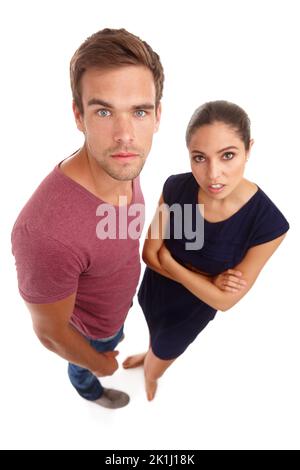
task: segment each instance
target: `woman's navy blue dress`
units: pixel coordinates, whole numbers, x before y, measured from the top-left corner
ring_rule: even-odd
[[[174,235],[174,218],[170,210],[170,239],[165,240],[165,244],[175,259],[183,265],[191,265],[201,271],[212,275],[216,275],[230,268],[234,268],[243,258],[250,247],[264,243],[274,239],[285,233],[289,228],[289,224],[281,212],[263,191],[258,187],[257,192],[234,214],[224,221],[214,222],[203,221],[204,225],[204,243],[201,249],[195,250],[186,250],[185,244],[192,241],[185,238],[183,229],[183,239],[176,239]],[[161,359],[172,359],[178,357],[215,316],[216,310],[195,296],[182,285],[159,274],[147,267],[138,294],[138,299],[143,311],[150,331],[151,345],[154,354]],[[186,173],[170,176],[166,181],[163,188],[164,202],[170,206],[175,203],[180,204],[184,211],[184,204],[191,204],[193,229],[196,230],[196,210],[199,215],[198,200],[198,193],[199,187],[192,173]]]

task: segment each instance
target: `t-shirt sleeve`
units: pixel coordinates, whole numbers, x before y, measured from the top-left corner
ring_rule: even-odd
[[[265,204],[263,208],[259,213],[253,228],[252,233],[250,238],[249,247],[255,246],[264,243],[268,242],[277,238],[285,233],[290,229],[289,224],[285,217],[271,200],[268,200]]]
[[[22,227],[17,227],[12,234],[12,251],[15,258],[17,272],[19,292],[24,300],[31,303],[50,303],[59,301],[77,291],[78,280],[81,270],[80,261],[76,255],[69,247],[54,239],[42,233]]]

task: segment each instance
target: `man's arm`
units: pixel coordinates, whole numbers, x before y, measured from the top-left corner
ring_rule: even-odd
[[[112,375],[118,367],[115,357],[119,352],[116,351],[101,353],[92,348],[86,339],[70,325],[70,320],[75,304],[76,292],[70,296],[60,301],[47,304],[36,304],[25,302],[31,314],[34,330],[41,343],[47,348],[68,361],[90,370],[93,374],[100,377],[103,376]]]
[[[247,282],[246,287],[236,293],[232,292],[227,292],[220,289],[204,276],[193,272],[185,268],[174,260],[170,253],[163,244],[158,255],[162,267],[169,272],[174,279],[179,282],[191,292],[200,299],[217,310],[226,311],[236,304],[250,289],[254,283],[263,267],[278,247],[284,238],[286,234],[283,235],[269,242],[256,246],[250,248],[247,252],[244,258],[234,269],[241,272],[244,280]]]

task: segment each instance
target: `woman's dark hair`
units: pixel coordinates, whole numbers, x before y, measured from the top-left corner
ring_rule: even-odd
[[[246,150],[249,150],[250,144],[250,119],[244,110],[236,104],[223,100],[218,100],[205,103],[196,109],[191,118],[186,131],[186,144],[189,145],[192,136],[197,129],[203,126],[219,122],[223,123],[233,128],[237,133],[243,142]]]

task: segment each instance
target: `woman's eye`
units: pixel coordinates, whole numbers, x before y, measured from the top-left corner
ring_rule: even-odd
[[[225,160],[230,160],[234,157],[234,153],[232,152],[226,152],[223,156]]]
[[[106,117],[110,115],[112,113],[108,110],[104,109],[101,109],[97,111],[97,114],[101,117]]]
[[[137,110],[135,113],[137,117],[145,117],[147,113],[145,112],[147,111],[141,110]]]

